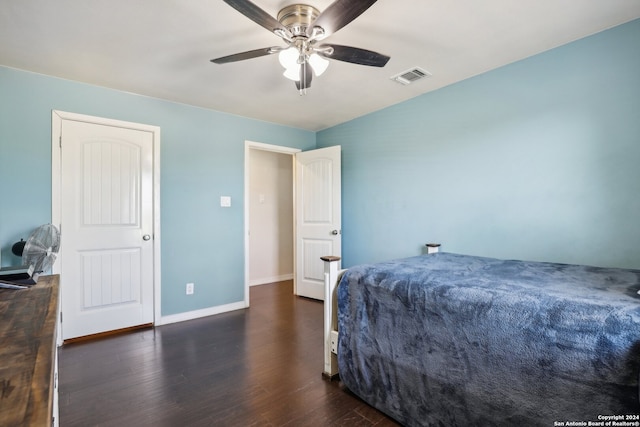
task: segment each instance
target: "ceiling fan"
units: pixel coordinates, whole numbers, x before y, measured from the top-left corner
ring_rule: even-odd
[[[309,5],[295,4],[285,7],[278,12],[277,20],[249,0],[223,0],[228,4],[253,21],[282,38],[287,46],[275,46],[247,51],[210,60],[218,65],[245,60],[278,53],[280,62],[285,68],[284,76],[294,81],[301,95],[310,87],[313,73],[319,77],[326,69],[331,59],[367,66],[384,67],[391,57],[375,52],[355,47],[323,43],[319,43],[324,39],[353,21],[377,1],[375,0],[336,0],[322,12]]]

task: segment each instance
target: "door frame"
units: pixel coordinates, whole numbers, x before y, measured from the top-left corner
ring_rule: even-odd
[[[294,197],[292,209],[293,213],[294,247],[295,245],[296,233],[295,190],[296,181],[295,174],[295,154],[302,151],[301,149],[275,145],[245,140],[244,167],[244,265],[244,282],[245,287],[244,292],[244,301],[245,307],[250,307],[250,255],[249,222],[250,206],[250,156],[251,150],[259,150],[291,155],[293,168],[293,186],[292,190]],[[294,250],[294,258],[293,262],[294,270],[294,294],[295,292],[295,247]]]
[[[64,242],[64,234],[61,226],[62,218],[61,212],[62,190],[61,182],[62,178],[62,155],[60,135],[63,121],[67,120],[83,122],[101,125],[121,127],[150,132],[153,136],[153,196],[153,290],[154,296],[153,301],[154,325],[161,324],[161,262],[160,207],[160,127],[156,126],[67,112],[58,110],[52,110],[51,146],[52,150],[52,210],[51,215],[52,223],[60,229],[62,245]],[[52,270],[53,274],[60,274],[60,262],[54,264]],[[60,298],[64,298],[61,284]],[[59,327],[65,327],[62,322]],[[58,337],[62,337],[61,332]]]

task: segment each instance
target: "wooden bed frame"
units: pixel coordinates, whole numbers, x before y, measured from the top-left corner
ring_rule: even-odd
[[[320,258],[324,263],[324,282],[325,286],[324,305],[324,369],[322,374],[325,378],[330,380],[334,379],[338,376],[337,353],[338,338],[337,309],[337,297],[336,293],[338,284],[342,276],[346,269],[341,269],[340,264],[341,258],[336,256],[324,256]],[[437,253],[441,244],[435,243],[426,244],[427,250],[427,254]]]

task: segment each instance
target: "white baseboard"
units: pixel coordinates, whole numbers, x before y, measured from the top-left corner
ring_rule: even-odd
[[[289,274],[271,277],[258,279],[254,279],[249,281],[249,286],[253,286],[267,284],[272,283],[289,280],[293,280],[293,273]]]
[[[239,302],[197,310],[160,317],[160,320],[155,322],[155,326],[159,326],[174,323],[200,318],[223,313],[246,308],[244,300]]]

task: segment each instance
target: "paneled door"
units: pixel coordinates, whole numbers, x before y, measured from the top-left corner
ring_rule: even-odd
[[[63,340],[152,323],[154,319],[154,211],[154,167],[154,133],[145,126],[113,121],[108,124],[62,119],[60,144],[61,154],[61,252],[60,256],[62,327]]]
[[[297,295],[315,299],[324,300],[324,265],[319,257],[328,255],[341,256],[341,146],[335,146],[296,153],[296,240],[295,287]]]

